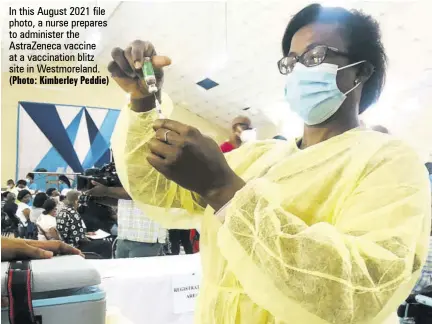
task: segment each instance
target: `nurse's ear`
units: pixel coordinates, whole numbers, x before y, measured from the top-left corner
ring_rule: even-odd
[[[365,62],[359,66],[356,76],[355,83],[354,85],[357,85],[359,83],[363,84],[371,77],[374,72],[374,68],[373,65],[368,62]]]

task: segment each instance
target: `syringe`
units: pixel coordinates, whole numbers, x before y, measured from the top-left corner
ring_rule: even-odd
[[[156,108],[159,118],[164,118],[162,114],[161,107],[159,100],[157,98],[156,94],[158,91],[156,84],[156,79],[153,67],[151,62],[151,58],[149,57],[145,57],[144,59],[144,63],[142,69],[143,74],[145,83],[146,83],[149,93],[153,94],[155,98]]]
[[[159,119],[164,119],[165,117],[163,116],[160,103],[156,95],[156,93],[154,93],[155,102],[156,106],[156,110],[158,114]]]

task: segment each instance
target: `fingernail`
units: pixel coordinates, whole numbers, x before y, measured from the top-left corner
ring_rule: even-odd
[[[136,61],[138,62],[134,62],[136,63],[134,65],[136,69],[142,68],[140,67],[142,66],[140,62]]]
[[[44,257],[49,258],[53,257],[53,252],[49,251],[45,251],[44,253]]]

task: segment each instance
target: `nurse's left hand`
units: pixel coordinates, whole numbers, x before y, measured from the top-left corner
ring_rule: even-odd
[[[167,178],[175,182],[181,186],[197,193],[211,206],[216,210],[218,210],[233,197],[235,193],[243,187],[245,183],[241,178],[237,176],[229,166],[217,143],[210,138],[201,134],[198,129],[172,120],[165,119],[163,120],[157,120],[154,124],[155,136],[148,144],[151,153],[148,155],[147,159],[150,164]]]

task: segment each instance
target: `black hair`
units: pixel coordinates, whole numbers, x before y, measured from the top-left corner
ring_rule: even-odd
[[[287,140],[284,136],[278,135],[277,135],[272,138],[274,139],[281,140],[285,140],[286,141]]]
[[[19,192],[17,198],[19,201],[23,201],[22,200],[25,196],[30,195],[31,197],[31,195],[30,191],[29,191],[25,189],[24,189],[20,191]]]
[[[48,198],[47,194],[42,192],[36,194],[34,199],[33,202],[33,206],[37,208],[42,208],[42,207]]]
[[[9,217],[13,218],[15,216],[18,209],[18,205],[16,203],[10,202],[8,203],[7,203],[3,206],[2,211],[4,211]]]
[[[46,190],[46,194],[50,197],[52,196],[53,192],[57,190],[57,188],[50,188]]]
[[[34,174],[33,173],[29,173],[25,176],[31,178],[33,181],[34,179]]]
[[[348,44],[348,53],[352,63],[364,60],[371,64],[374,68],[374,71],[370,77],[364,84],[361,98],[359,106],[359,112],[361,113],[378,100],[381,94],[384,85],[386,72],[387,58],[381,38],[381,33],[378,22],[370,16],[360,11],[354,10],[350,11],[339,7],[324,7],[319,4],[311,4],[300,11],[292,18],[287,27],[282,42],[283,53],[286,57],[290,51],[291,42],[293,37],[296,32],[307,25],[314,23],[336,23],[340,25],[344,37]]]
[[[57,204],[56,204],[55,200],[51,199],[47,199],[44,203],[43,206],[44,210],[43,214],[47,215],[48,214],[53,210],[55,209]]]
[[[71,186],[69,178],[68,178],[64,175],[60,175],[58,179],[61,181],[62,181],[70,188]]]
[[[8,181],[7,179],[7,184],[11,183],[15,184],[14,180],[10,179]]]
[[[26,186],[27,185],[27,181],[22,179],[20,179],[17,183],[17,185],[22,185]]]

